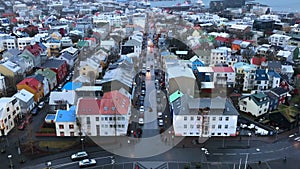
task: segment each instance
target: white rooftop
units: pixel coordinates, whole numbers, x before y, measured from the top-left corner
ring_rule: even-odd
[[[18,99],[24,101],[22,102],[27,102],[34,97],[34,94],[33,94],[28,91],[24,89],[21,90],[17,93],[12,96]]]

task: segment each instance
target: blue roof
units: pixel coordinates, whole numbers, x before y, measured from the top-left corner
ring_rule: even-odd
[[[54,120],[56,115],[54,114],[47,114],[47,117],[46,115],[45,120],[50,121]]]
[[[62,90],[74,90],[78,88],[82,87],[82,83],[80,82],[68,82],[63,86]]]
[[[268,76],[265,69],[257,69],[256,72],[256,76],[255,80],[268,80]]]
[[[71,106],[69,110],[58,110],[56,114],[55,122],[76,122],[76,106]]]
[[[48,49],[47,48],[43,43],[39,42],[39,45],[44,51]]]
[[[273,70],[268,70],[269,77],[270,76],[277,78],[281,78],[281,77],[278,73]]]

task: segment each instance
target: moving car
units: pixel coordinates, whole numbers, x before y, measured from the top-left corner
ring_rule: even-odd
[[[150,67],[147,67],[146,71],[147,69],[147,72],[150,72]]]
[[[85,159],[81,161],[79,161],[79,166],[80,168],[85,167],[92,166],[96,165],[96,160],[94,159]]]
[[[76,160],[80,160],[88,158],[88,154],[84,151],[80,151],[82,152],[78,152],[72,155],[71,154],[71,158],[74,162]]]

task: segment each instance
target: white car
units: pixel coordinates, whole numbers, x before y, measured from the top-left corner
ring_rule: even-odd
[[[297,141],[300,141],[300,137],[297,137],[293,140]]]
[[[159,118],[158,123],[159,126],[163,126],[164,124],[163,120],[161,118],[160,120]]]
[[[38,108],[41,109],[44,107],[45,103],[43,100],[42,102],[41,102],[38,104]]]
[[[82,152],[78,152],[72,155],[71,154],[71,159],[75,161],[76,160],[80,160],[88,158],[88,154],[84,151],[80,151]]]
[[[141,117],[140,119],[139,117],[138,123],[141,125],[145,124],[144,123],[144,119]]]
[[[94,159],[85,159],[81,161],[79,161],[79,167],[86,167],[96,165],[96,160]]]
[[[158,118],[162,118],[162,114],[163,116],[162,112],[158,112],[157,114]]]
[[[147,69],[147,72],[150,72],[150,67],[147,67],[146,71]]]
[[[140,106],[140,107],[139,111],[143,113],[145,111],[144,106]]]

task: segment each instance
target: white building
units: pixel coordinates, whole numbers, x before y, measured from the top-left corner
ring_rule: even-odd
[[[131,113],[131,104],[130,97],[129,93],[122,89],[118,90],[120,91],[114,90],[116,91],[106,92],[101,99],[93,98],[80,98],[78,101],[77,112],[77,116],[81,124],[81,131],[83,135],[94,136],[124,136],[127,134],[127,130]]]
[[[239,63],[234,64],[236,76],[236,83],[237,85],[240,81],[243,87],[242,91],[246,91],[254,89],[255,84],[256,70],[257,68],[253,65],[247,63],[241,62],[237,62]]]
[[[67,110],[57,110],[54,122],[55,122],[56,136],[80,136],[80,131],[78,126],[76,122],[76,106],[72,106]]]
[[[19,38],[17,39],[18,49],[21,51],[23,51],[25,47],[30,45],[34,43],[34,38],[32,37],[22,37],[24,38]]]
[[[217,86],[228,87],[234,87],[235,83],[235,73],[233,68],[231,67],[212,67],[212,68],[214,72],[214,82]]]
[[[8,37],[2,40],[3,48],[4,49],[8,49],[6,50],[12,49],[16,49],[17,48],[17,44],[16,39],[15,37]]]
[[[210,64],[212,65],[216,65],[225,64],[227,63],[227,58],[228,52],[227,48],[220,48],[216,49],[212,49],[211,52],[211,60]]]
[[[6,135],[14,128],[15,124],[15,119],[19,114],[21,110],[19,102],[16,98],[12,97],[3,97],[1,98],[0,99],[0,136],[5,135]]]
[[[259,93],[257,93],[246,96],[242,96],[239,100],[239,104],[240,110],[241,111],[248,113],[256,117],[263,115],[267,113],[269,108],[269,97],[263,93],[261,92]]]
[[[268,38],[270,44],[272,45],[284,47],[289,44],[288,43],[288,42],[291,37],[286,35],[276,34],[274,34],[270,36],[269,39]]]
[[[218,97],[214,98],[192,98],[186,95],[182,95],[184,96],[179,97],[171,103],[171,107],[173,111],[173,125],[176,136],[197,136],[201,137],[220,136],[235,136],[236,134],[237,121],[239,113],[234,107],[231,102],[231,101],[225,98]]]
[[[12,96],[17,99],[19,102],[21,109],[22,113],[28,113],[33,109],[35,105],[34,98],[34,94],[33,94],[28,91],[24,89],[21,90],[17,93]]]

